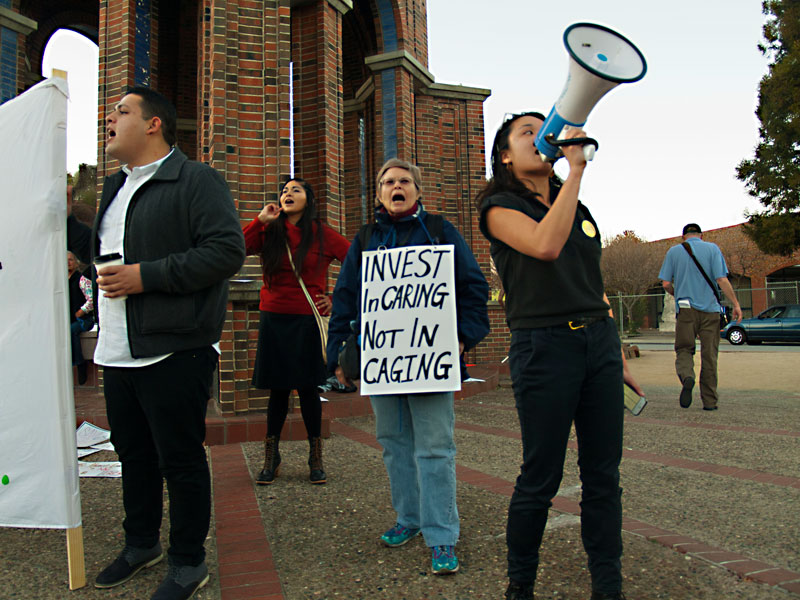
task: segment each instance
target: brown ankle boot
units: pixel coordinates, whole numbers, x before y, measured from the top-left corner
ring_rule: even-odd
[[[265,449],[265,460],[263,468],[258,475],[255,482],[260,485],[267,485],[272,484],[279,471],[279,467],[281,460],[279,449],[279,436],[267,436],[264,443]]]
[[[310,480],[312,484],[322,484],[326,483],[326,474],[324,470],[322,456],[322,441],[321,437],[310,437],[309,442],[310,447],[308,464],[310,469]]]

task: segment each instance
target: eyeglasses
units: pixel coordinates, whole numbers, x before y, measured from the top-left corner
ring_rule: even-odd
[[[404,187],[412,185],[414,182],[411,178],[401,178],[399,179],[389,178],[381,181],[382,186],[393,187],[397,183]]]
[[[513,113],[505,112],[503,119],[500,129],[508,126],[513,121],[522,117],[529,116],[537,118],[542,120],[542,121],[546,120],[546,116],[538,111],[525,111],[527,112]]]

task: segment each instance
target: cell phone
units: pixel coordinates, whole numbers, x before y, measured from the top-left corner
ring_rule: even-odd
[[[635,416],[640,414],[647,404],[647,399],[643,396],[639,396],[637,392],[629,385],[625,382],[624,387],[624,394],[623,399],[625,407]]]

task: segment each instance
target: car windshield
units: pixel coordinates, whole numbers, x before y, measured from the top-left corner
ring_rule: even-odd
[[[759,319],[776,318],[781,316],[785,309],[785,307],[771,307],[759,315]]]

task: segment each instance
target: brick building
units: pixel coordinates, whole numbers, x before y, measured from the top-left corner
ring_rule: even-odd
[[[376,171],[386,159],[396,156],[415,162],[423,170],[425,207],[444,215],[459,228],[489,277],[489,248],[478,229],[474,198],[485,180],[483,106],[489,90],[437,83],[427,68],[427,20],[425,0],[27,0],[0,0],[0,101],[7,100],[40,80],[44,46],[58,28],[72,29],[87,36],[99,45],[98,178],[120,166],[103,154],[102,117],[131,85],[148,85],[167,95],[178,108],[178,144],[189,157],[204,161],[225,174],[244,224],[256,216],[265,202],[277,200],[278,187],[294,167],[294,172],[310,181],[320,199],[323,219],[349,238],[371,217]],[[225,413],[244,413],[266,407],[265,392],[249,387],[258,323],[257,293],[260,283],[257,262],[251,258],[232,285],[220,370],[220,406]],[[467,357],[472,361],[496,361],[506,356],[508,335],[500,307],[490,302],[493,334]]]

